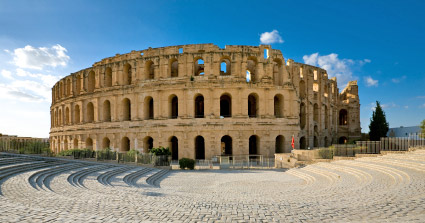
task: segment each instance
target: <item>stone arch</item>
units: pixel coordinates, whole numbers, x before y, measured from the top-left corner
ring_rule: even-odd
[[[204,61],[202,57],[196,57],[194,61],[194,76],[201,76],[205,74],[204,71]]]
[[[122,152],[126,152],[130,151],[130,140],[129,138],[125,136],[125,138],[124,136],[121,140],[121,146],[120,151]]]
[[[247,63],[246,71],[247,75],[247,81],[249,79],[249,81],[247,82],[253,82],[253,83],[257,82],[258,77],[257,76],[256,72],[257,64],[257,59],[254,57],[252,56],[248,58]],[[248,79],[248,75],[249,77]]]
[[[274,97],[274,116],[277,118],[283,118],[284,112],[284,100],[283,95],[279,94],[276,94]]]
[[[109,149],[110,147],[110,139],[108,137],[104,137],[102,141],[102,149]]]
[[[88,75],[88,80],[87,91],[90,93],[94,91],[95,87],[95,72],[92,70],[91,70]]]
[[[299,84],[299,94],[301,99],[307,98],[306,97],[306,93],[307,95],[306,89],[306,85],[304,80],[301,80]]]
[[[63,98],[65,93],[63,83],[63,81],[60,81],[59,88],[60,86],[60,98]]]
[[[304,103],[302,102],[300,105],[300,125],[301,129],[304,129],[306,125],[306,107]]]
[[[69,78],[66,80],[66,95],[69,96],[71,95],[71,82]]]
[[[280,135],[278,135],[275,140],[275,153],[285,153],[285,140],[284,136]]]
[[[325,126],[325,129],[328,129],[329,123],[329,114],[327,105],[324,106],[324,112],[325,110],[324,114],[325,112],[325,124],[324,122]]]
[[[62,109],[59,109],[58,116],[58,125],[61,126],[63,125],[63,123],[62,116],[63,118],[62,113]]]
[[[152,137],[148,136],[146,136],[143,141],[144,145],[144,149],[145,153],[149,153],[152,149],[153,147],[153,143],[154,141]]]
[[[73,140],[73,147],[74,149],[78,149],[79,148],[79,144],[78,139],[76,136]]]
[[[174,94],[173,94],[169,96],[169,117],[172,119],[176,119],[178,116],[178,97]]]
[[[348,141],[347,137],[343,136],[339,138],[338,141],[339,144],[346,144]]]
[[[146,79],[149,80],[153,79],[155,78],[154,69],[154,62],[151,60],[150,60],[145,63],[145,71]]]
[[[341,109],[339,112],[339,125],[348,125],[348,113],[346,109]]]
[[[107,67],[105,70],[104,86],[105,87],[112,87],[112,69],[111,67]]]
[[[85,141],[86,146],[86,150],[87,149],[93,150],[93,140],[89,137],[87,138],[86,139],[86,143]]]
[[[220,116],[223,117],[231,117],[232,115],[232,99],[230,94],[226,93],[225,93],[221,95],[220,100]]]
[[[277,58],[273,59],[273,76],[274,84],[280,86],[283,84],[282,69],[283,66],[281,65],[283,64],[281,59]]]
[[[170,71],[169,76],[172,77],[177,77],[179,76],[179,72],[178,67],[179,66],[178,61],[176,58],[172,58],[171,60],[170,58],[169,65],[169,73]]]
[[[170,140],[170,148],[171,152],[172,160],[177,160],[179,159],[178,154],[178,138],[175,136],[171,136],[169,142]]]
[[[249,155],[258,155],[259,153],[259,137],[257,135],[253,135],[249,137]]]
[[[205,141],[203,137],[199,135],[195,139],[195,159],[205,159]]]
[[[307,149],[306,139],[303,135],[300,139],[300,149]]]
[[[69,107],[66,107],[65,112],[65,124],[68,125],[70,124],[70,111]]]
[[[76,77],[76,82],[75,91],[76,95],[79,95],[81,92],[81,83],[82,79],[81,74],[77,74]]]
[[[132,68],[130,64],[128,63],[126,63],[123,67],[122,84],[125,85],[131,85],[132,83]]]
[[[233,149],[232,137],[228,135],[226,135],[221,138],[221,154],[224,155],[233,155]]]
[[[86,110],[86,114],[87,122],[90,123],[94,122],[94,106],[92,102],[88,102],[90,103],[87,103]]]
[[[66,137],[65,136],[64,145],[64,149],[65,151],[68,150],[68,141]]]
[[[230,57],[226,56],[220,59],[220,75],[223,76],[231,75],[231,62]]]
[[[103,104],[103,121],[106,122],[110,122],[111,120],[111,104],[109,100],[105,100]]]
[[[197,94],[195,97],[194,104],[194,108],[195,118],[204,118],[204,98],[202,94]]]
[[[130,99],[126,98],[125,97],[122,101],[122,120],[125,121],[130,121],[131,119],[131,103]]]
[[[147,96],[144,101],[144,113],[145,119],[154,119],[154,101],[152,97],[148,96]]]
[[[320,123],[320,119],[319,121],[320,116],[319,111],[319,107],[317,103],[315,103],[314,106],[313,111],[314,109],[313,113],[313,115],[314,113],[313,118],[316,123]]]
[[[252,118],[258,117],[259,104],[258,95],[256,93],[252,93],[248,95],[248,116]]]
[[[74,123],[77,124],[81,122],[80,113],[80,107],[78,104],[74,106]]]

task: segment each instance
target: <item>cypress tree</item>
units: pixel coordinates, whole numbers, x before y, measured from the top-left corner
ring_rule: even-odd
[[[422,137],[424,137],[425,135],[425,119],[421,122],[421,126],[420,126],[422,130],[421,133],[422,133]]]
[[[377,100],[376,102],[376,107],[374,112],[373,113],[369,127],[370,131],[369,132],[370,140],[373,141],[379,141],[381,137],[386,137],[386,135],[389,129],[389,125],[386,119],[385,113],[382,109],[379,102]]]

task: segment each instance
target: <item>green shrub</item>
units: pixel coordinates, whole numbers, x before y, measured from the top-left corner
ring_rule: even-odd
[[[187,158],[183,158],[179,160],[179,165],[181,169],[183,169],[187,168],[193,170],[195,165],[195,160]]]
[[[171,155],[171,152],[169,148],[160,147],[158,148],[152,148],[150,152],[155,155],[157,156],[164,155]]]
[[[139,151],[135,150],[136,149],[132,149],[126,153],[128,154],[126,155],[133,157],[135,157],[138,153],[139,155]]]
[[[325,149],[320,149],[319,152],[318,151],[320,157],[324,159],[333,159],[334,151],[334,149],[332,148],[323,148]]]

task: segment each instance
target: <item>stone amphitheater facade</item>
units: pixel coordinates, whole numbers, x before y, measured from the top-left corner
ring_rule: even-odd
[[[108,147],[114,150],[123,152],[135,149],[145,153],[154,147],[170,147],[173,159],[187,158],[206,159],[219,155],[243,155],[254,154],[269,157],[276,153],[290,152],[292,136],[295,138],[295,148],[321,147],[360,138],[360,108],[357,81],[352,81],[340,92],[338,88],[336,78],[329,79],[326,70],[316,67],[284,59],[280,50],[272,49],[270,45],[250,46],[239,46],[227,45],[224,49],[212,44],[192,44],[148,49],[102,59],[91,67],[68,75],[56,83],[52,90],[51,121],[50,141],[52,151],[57,152],[74,148],[89,148],[97,150]]]

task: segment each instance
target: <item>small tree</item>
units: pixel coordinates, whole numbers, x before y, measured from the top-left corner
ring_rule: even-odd
[[[382,109],[379,102],[377,100],[376,102],[376,107],[374,112],[373,113],[369,127],[370,131],[369,132],[370,140],[373,141],[379,141],[381,137],[386,137],[386,135],[389,129],[389,125],[386,119],[385,113]]]
[[[425,119],[421,122],[421,126],[420,126],[422,130],[421,132],[424,137],[425,135]]]

